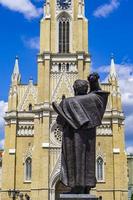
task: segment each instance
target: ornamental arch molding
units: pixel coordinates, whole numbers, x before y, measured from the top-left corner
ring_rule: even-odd
[[[56,18],[57,20],[57,21],[61,18],[63,17],[68,18],[71,22],[72,18],[71,16],[68,12],[64,11],[60,13],[59,13]]]
[[[56,185],[59,180],[60,175],[60,171],[56,172],[50,180],[50,200],[55,200],[55,191],[56,193],[55,189]]]

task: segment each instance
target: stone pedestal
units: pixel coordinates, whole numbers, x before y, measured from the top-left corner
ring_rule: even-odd
[[[57,200],[98,200],[98,198],[96,196],[87,194],[60,194],[59,199]]]

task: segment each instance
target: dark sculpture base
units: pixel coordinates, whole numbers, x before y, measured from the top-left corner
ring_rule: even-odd
[[[98,200],[98,198],[96,196],[87,194],[60,194],[59,199],[57,200]]]

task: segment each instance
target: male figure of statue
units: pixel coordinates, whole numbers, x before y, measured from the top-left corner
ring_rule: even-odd
[[[87,193],[92,188],[96,186],[95,169],[95,154],[96,146],[95,148],[96,138],[96,127],[100,125],[105,111],[108,97],[109,93],[101,90],[98,80],[100,76],[96,73],[92,73],[88,78],[88,81],[82,80],[76,80],[73,86],[75,95],[75,97],[63,98],[59,106],[54,101],[53,106],[54,110],[58,113],[57,122],[63,128],[62,143],[61,167],[60,180],[63,184],[71,188],[71,193],[78,194],[78,193],[83,194]],[[90,83],[90,91],[88,94],[88,86]]]

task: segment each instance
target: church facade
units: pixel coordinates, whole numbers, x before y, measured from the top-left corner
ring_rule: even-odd
[[[9,93],[8,108],[5,119],[5,145],[3,158],[2,181],[2,190],[1,195],[2,200],[8,200],[12,190],[16,196],[28,194],[32,200],[56,200],[59,192],[67,190],[59,183],[60,167],[60,161],[61,133],[56,123],[56,114],[53,110],[51,104],[54,101],[60,102],[63,94],[67,97],[73,96],[73,82],[77,79],[86,79],[90,71],[91,58],[88,49],[88,21],[85,15],[85,5],[84,0],[46,0],[44,7],[44,16],[41,20],[40,25],[40,50],[37,61],[38,63],[38,77],[37,84],[34,84],[32,80],[29,80],[29,84],[25,85],[21,82],[21,75],[19,69],[19,60],[16,58],[14,69],[12,76],[11,85]],[[127,162],[124,143],[124,116],[122,110],[121,98],[114,60],[112,57],[109,77],[107,83],[102,84],[102,88],[110,93],[109,99],[105,115],[101,126],[97,128],[96,168],[97,186],[90,192],[98,196],[102,196],[103,200],[127,200],[128,187],[127,184]]]

